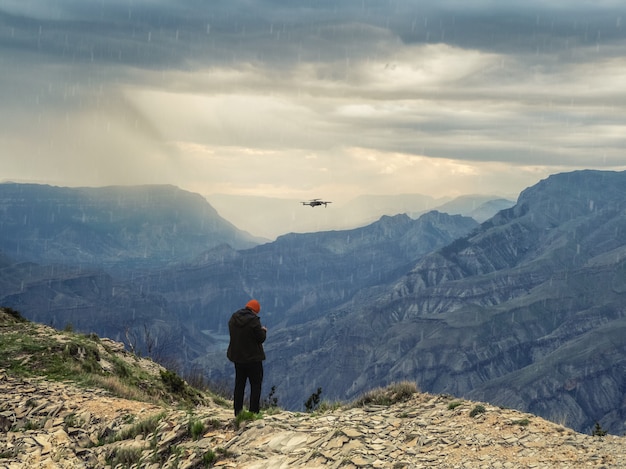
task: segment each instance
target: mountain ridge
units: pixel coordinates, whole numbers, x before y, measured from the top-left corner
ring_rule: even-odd
[[[2,183],[0,187],[0,249],[6,255],[18,261],[28,261],[43,264],[58,263],[82,265],[121,265],[142,266],[163,265],[195,255],[211,247],[227,242],[237,248],[245,248],[258,244],[260,240],[239,230],[221,217],[200,195],[188,192],[171,185],[111,186],[96,188],[71,188],[32,184]]]
[[[382,334],[364,331],[358,343],[365,358],[353,357],[349,361],[364,370],[354,383],[355,392],[366,382],[379,383],[381,374],[391,380],[403,375],[416,376],[423,389],[476,398],[537,412],[548,418],[557,418],[558,398],[566,399],[571,407],[570,424],[576,429],[590,428],[596,419],[617,432],[623,432],[624,410],[621,404],[626,383],[611,370],[626,363],[623,342],[619,342],[619,359],[611,362],[600,360],[606,353],[596,349],[599,359],[587,376],[582,361],[563,374],[561,383],[554,383],[554,370],[543,359],[570,341],[583,338],[585,333],[604,323],[621,329],[620,321],[624,313],[622,289],[611,286],[624,284],[624,234],[626,230],[625,203],[626,173],[582,172],[551,177],[522,193],[516,206],[501,212],[475,232],[421,259],[407,275],[388,289],[363,296],[359,305],[371,305],[360,313],[347,304],[341,311],[341,328],[352,331],[356,323],[377,324]],[[543,390],[543,403],[536,406],[520,398],[506,398],[506,377],[517,369],[534,370],[533,383]],[[325,345],[299,344],[300,348],[333,349],[335,354],[350,356],[349,347],[342,346],[342,340],[335,339]],[[283,359],[290,354],[319,369],[295,350],[276,351]],[[398,343],[398,351],[376,352],[385,343]],[[567,187],[574,187],[578,195],[571,201],[562,197]],[[604,379],[608,383],[608,394],[595,393]],[[544,194],[551,191],[559,195],[559,203]],[[525,395],[525,388],[516,388],[517,396]],[[501,377],[500,387],[488,383]],[[593,340],[587,340],[588,346],[595,347]],[[548,207],[538,211],[535,205]],[[573,381],[577,386],[567,391]],[[317,330],[321,325],[310,325]]]
[[[517,204],[482,223],[432,212],[415,221],[406,216],[383,217],[375,224],[354,230],[284,235],[275,241],[239,251],[223,244],[180,263],[133,274],[131,282],[81,271],[68,273],[61,283],[52,277],[70,266],[37,267],[11,263],[0,271],[0,280],[11,292],[8,305],[39,316],[43,323],[56,316],[55,325],[87,320],[84,310],[110,315],[110,319],[100,323],[107,335],[122,341],[128,332],[141,348],[141,339],[158,339],[163,355],[169,347],[183,366],[204,367],[211,380],[228,382],[233,373],[223,351],[227,317],[253,295],[262,302],[262,321],[268,325],[266,376],[268,386],[275,386],[282,404],[291,409],[301,409],[303,398],[321,386],[329,399],[348,400],[370,388],[411,376],[424,391],[478,399],[537,413],[587,433],[597,420],[613,433],[623,433],[626,410],[623,405],[626,384],[620,370],[626,362],[626,353],[618,336],[613,345],[599,343],[600,331],[622,330],[623,296],[626,291],[624,173],[585,171],[553,175],[521,193]],[[36,272],[41,281],[31,283],[29,270]]]

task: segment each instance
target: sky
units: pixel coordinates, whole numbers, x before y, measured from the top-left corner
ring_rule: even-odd
[[[514,195],[551,174],[579,169],[626,170],[626,3],[622,0],[431,0],[1,0],[0,11],[0,180],[71,186],[170,184],[205,195],[224,194],[286,198],[346,200],[359,195],[419,193],[437,197],[477,194]]]

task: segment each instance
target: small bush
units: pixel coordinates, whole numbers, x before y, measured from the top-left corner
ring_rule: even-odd
[[[222,427],[222,423],[219,419],[215,418],[211,418],[207,423],[208,427],[214,429],[219,429]]]
[[[69,427],[76,428],[80,428],[86,423],[77,417],[75,413],[70,413],[64,417],[64,428],[67,433]]]
[[[527,426],[530,424],[530,420],[527,418],[523,418],[525,419],[515,420],[511,422],[512,425]]]
[[[115,467],[120,465],[123,467],[130,467],[135,464],[139,463],[142,453],[142,449],[130,448],[119,448],[107,458],[110,467]]]
[[[116,376],[123,379],[129,378],[133,374],[128,364],[121,359],[117,357],[112,357],[113,368],[114,367],[113,371]]]
[[[607,433],[607,431],[603,429],[598,421],[596,421],[595,424],[594,428],[592,431],[592,436],[597,436],[601,437],[606,435]]]
[[[168,370],[162,371],[160,371],[161,378],[163,382],[169,391],[176,394],[181,394],[185,389],[185,384],[184,380],[175,373]]]
[[[9,307],[4,307],[2,308],[1,308],[4,312],[10,316],[18,322],[22,323],[24,322],[28,322],[28,320],[23,317],[20,312],[13,309]]]
[[[136,386],[125,382],[117,376],[101,376],[93,375],[86,382],[87,384],[105,389],[109,391],[116,396],[128,399],[149,402],[158,402],[157,396],[150,394]]]
[[[278,407],[278,399],[275,394],[276,392],[276,387],[277,386],[273,385],[266,399],[262,402],[261,407],[263,409],[272,409]]]
[[[317,409],[320,403],[320,396],[322,392],[322,388],[318,387],[317,391],[310,396],[304,403],[305,409],[308,412],[312,412]]]
[[[14,449],[8,450],[0,450],[0,460],[5,459],[15,458],[19,452],[19,448],[20,447],[16,446],[12,448]]]
[[[384,388],[376,388],[366,393],[354,401],[352,406],[357,407],[373,404],[374,405],[382,405],[389,406],[395,403],[404,402],[410,399],[418,390],[417,386],[415,383],[408,381],[403,381],[398,383],[394,383]]]
[[[29,419],[24,422],[23,426],[19,428],[15,426],[14,430],[18,429],[22,431],[38,430],[39,429],[44,428],[47,419],[35,421]]]
[[[319,413],[323,413],[341,408],[342,406],[343,405],[339,402],[331,402],[324,400],[319,404],[317,410]]]
[[[100,337],[95,333],[91,333],[86,335],[86,338],[95,342],[100,343]]]
[[[117,441],[132,439],[139,435],[143,435],[146,436],[156,430],[161,420],[165,415],[165,413],[161,413],[143,420],[127,428],[121,430],[110,438],[109,438],[104,442],[108,444]]]
[[[238,429],[240,428],[242,422],[247,421],[252,421],[257,420],[262,418],[262,415],[247,410],[243,410],[236,416],[235,421],[235,428]]]
[[[455,401],[448,404],[448,410],[453,410],[457,407],[463,404],[462,403],[461,401]]]
[[[203,455],[202,460],[203,464],[207,467],[211,466],[216,460],[217,457],[215,452],[211,450],[209,450]]]
[[[234,455],[235,454],[226,449],[222,447],[217,447],[215,452],[227,458],[233,457]]]
[[[485,406],[478,404],[472,410],[469,415],[472,418],[480,414],[482,414],[486,412]]]
[[[212,395],[212,399],[214,403],[218,406],[225,408],[229,408],[232,404],[229,401],[222,397],[217,395]]]
[[[189,421],[189,432],[191,436],[194,441],[200,439],[204,433],[205,427],[202,421],[195,419],[193,419]]]

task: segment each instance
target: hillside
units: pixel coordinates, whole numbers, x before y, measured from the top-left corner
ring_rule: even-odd
[[[106,339],[66,332],[24,321],[16,311],[0,309],[1,356],[0,375],[0,467],[15,468],[128,467],[132,466],[177,468],[224,467],[247,469],[340,467],[345,468],[419,467],[460,468],[502,467],[625,467],[626,449],[623,437],[584,435],[529,414],[455,398],[418,392],[407,382],[370,392],[350,404],[329,406],[311,413],[293,413],[276,409],[263,411],[259,419],[234,421],[230,402],[191,388],[154,363],[129,354],[122,345]]]

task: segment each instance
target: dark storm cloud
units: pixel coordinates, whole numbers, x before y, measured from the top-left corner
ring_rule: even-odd
[[[45,17],[31,13],[31,10],[15,13],[0,12],[0,20],[3,25],[0,45],[7,50],[22,54],[31,53],[47,60],[72,64],[81,63],[102,63],[125,64],[141,67],[153,67],[179,64],[184,57],[186,47],[181,47],[182,43],[177,43],[177,23],[186,19],[178,13],[177,9],[149,6],[133,9],[107,4],[89,10],[87,5],[94,2],[85,2],[60,9]],[[189,28],[189,23],[183,23],[185,28]]]
[[[28,2],[28,7],[15,2],[0,8],[0,47],[22,53],[29,52],[60,61],[126,64],[138,67],[181,67],[237,60],[284,61],[325,59],[349,53],[356,58],[368,54],[369,39],[358,34],[358,26],[385,29],[406,43],[447,43],[455,46],[507,53],[535,54],[548,53],[568,54],[575,47],[607,45],[624,40],[625,33],[617,3],[606,3],[571,2],[565,5],[558,2],[432,2],[367,0],[319,1],[186,1],[177,2],[155,1],[86,1]]]
[[[103,182],[116,177],[115,164],[127,163],[129,150],[139,175],[147,165],[154,167],[154,180],[181,171],[180,179],[218,174],[239,177],[236,169],[253,161],[264,190],[273,185],[277,193],[305,177],[314,185],[324,179],[359,186],[353,167],[357,159],[368,185],[386,173],[394,189],[394,177],[421,177],[425,166],[452,168],[462,174],[484,174],[491,163],[519,167],[541,167],[542,174],[568,167],[622,167],[626,134],[623,116],[626,111],[625,7],[621,1],[549,1],[444,0],[438,1],[356,0],[4,0],[0,6],[0,125],[0,141],[9,151],[28,155],[29,163],[4,165],[35,176],[38,161],[69,167],[79,178],[90,159],[99,159]],[[262,172],[278,164],[285,172]]]

